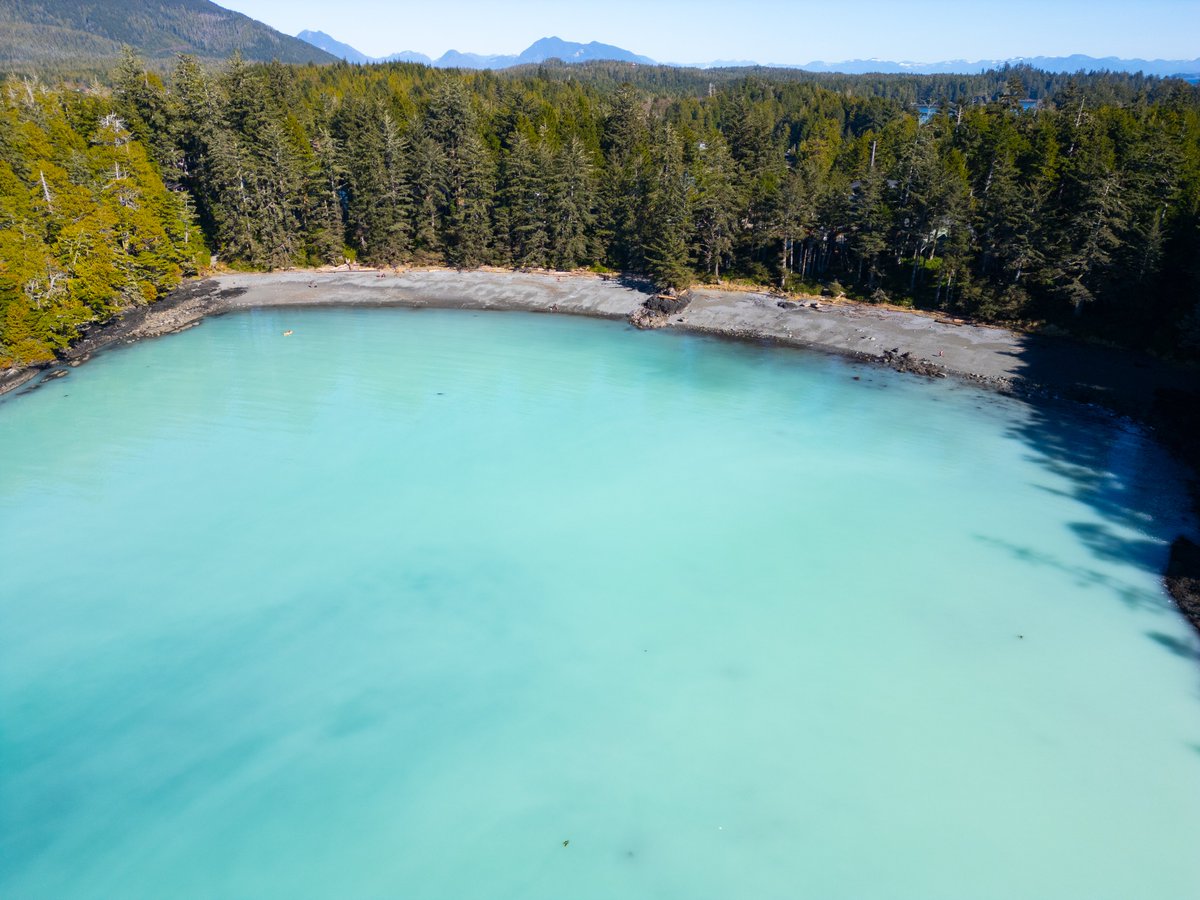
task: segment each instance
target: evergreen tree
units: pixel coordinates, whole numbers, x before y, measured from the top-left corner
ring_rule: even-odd
[[[407,259],[412,251],[413,209],[410,154],[407,143],[390,111],[381,105],[350,102],[339,119],[347,184],[347,218],[354,245],[365,261],[385,265],[395,265]]]
[[[650,220],[653,234],[647,246],[647,270],[659,287],[678,290],[686,289],[694,278],[689,266],[689,238],[691,231],[689,211],[691,187],[691,178],[685,166],[681,139],[673,128],[666,126],[658,143],[659,149],[656,189],[651,202]]]
[[[550,248],[550,203],[548,179],[549,154],[540,142],[536,143],[524,133],[517,133],[505,165],[505,191],[509,226],[511,233],[512,262],[520,267],[544,267],[548,265]]]
[[[644,102],[635,90],[623,85],[617,92],[605,121],[603,143],[608,177],[604,179],[600,200],[602,229],[600,236],[606,246],[608,256],[617,268],[638,271],[644,270],[646,263],[645,245],[648,237],[650,196],[654,166],[649,153],[649,139]]]
[[[720,283],[721,263],[730,256],[733,248],[739,205],[734,182],[734,161],[720,133],[713,135],[706,140],[698,153],[695,180],[696,189],[693,213],[695,228],[697,257],[704,270],[711,273],[714,279]]]
[[[590,236],[595,224],[596,193],[594,179],[594,167],[589,153],[579,138],[573,136],[553,159],[549,192],[549,208],[552,225],[552,255],[555,266],[569,271],[585,264],[592,256]]]
[[[306,215],[308,244],[311,251],[311,261],[317,264],[339,264],[344,256],[344,225],[342,204],[343,182],[346,174],[338,146],[329,129],[321,125],[312,141],[310,169],[305,194],[307,201]]]
[[[448,164],[445,152],[424,127],[419,126],[410,137],[412,176],[412,204],[415,214],[413,233],[414,252],[419,260],[424,262],[441,261],[443,252],[443,244],[445,196],[448,188],[447,176]]]

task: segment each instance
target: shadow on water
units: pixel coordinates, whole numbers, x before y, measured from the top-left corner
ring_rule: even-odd
[[[1196,516],[1188,501],[1195,498],[1196,472],[1200,449],[1200,371],[1172,365],[1149,356],[1055,338],[1032,337],[1024,339],[1017,354],[1017,375],[1031,389],[1018,394],[1027,414],[1009,432],[1028,448],[1031,460],[1053,477],[1056,485],[1040,487],[1080,503],[1092,514],[1068,526],[1099,564],[1125,564],[1160,578],[1166,568],[1171,543],[1182,534],[1196,537]],[[1180,610],[1164,589],[1153,592],[1118,581],[1095,568],[1064,563],[1033,547],[1004,546],[1026,562],[1058,567],[1085,583],[1106,587],[1127,606],[1180,615]],[[1200,660],[1195,648],[1165,634],[1150,632],[1147,636],[1177,656]],[[1174,451],[1175,463],[1168,464],[1167,447]]]
[[[1068,525],[1097,565],[1067,563],[1035,547],[1023,547],[981,537],[1028,563],[1058,568],[1083,583],[1097,586],[1130,608],[1155,612],[1164,616],[1164,627],[1143,631],[1144,636],[1175,657],[1194,666],[1200,663],[1200,619],[1189,617],[1194,630],[1167,628],[1168,619],[1189,618],[1167,590],[1163,579],[1177,538],[1196,539],[1200,505],[1197,476],[1200,471],[1200,370],[1174,366],[1148,356],[1055,339],[1031,338],[1022,341],[1017,374],[1032,389],[1019,395],[1027,413],[1009,432],[1027,448],[1031,459],[1055,480],[1059,487],[1040,486],[1080,503],[1092,514]],[[1127,583],[1100,569],[1121,563],[1153,575],[1158,590]],[[1200,744],[1188,743],[1188,748],[1200,755]]]
[[[1165,593],[1151,591],[1128,583],[1096,569],[1068,563],[1051,554],[1029,547],[1023,547],[1008,541],[983,535],[975,535],[977,541],[1008,552],[1015,559],[1023,563],[1052,569],[1071,577],[1079,585],[1100,589],[1111,594],[1129,608],[1163,612],[1175,612],[1172,602]]]
[[[1196,642],[1183,640],[1174,636],[1152,631],[1148,631],[1146,635],[1165,649],[1185,660],[1200,662],[1200,645]]]

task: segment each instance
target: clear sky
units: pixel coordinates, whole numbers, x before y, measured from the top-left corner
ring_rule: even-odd
[[[705,62],[720,59],[789,64],[862,58],[925,61],[1081,54],[1102,57],[1192,59],[1200,56],[1200,0],[852,0],[506,0],[337,0],[216,0],[221,5],[245,13],[291,35],[305,28],[321,30],[373,57],[410,49],[436,57],[448,49],[484,53],[518,53],[538,38],[552,35],[581,42],[599,40],[666,62]]]

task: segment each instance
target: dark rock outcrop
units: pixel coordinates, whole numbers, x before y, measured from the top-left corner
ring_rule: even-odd
[[[885,364],[898,371],[934,378],[946,378],[945,368],[924,358],[914,358],[909,351],[901,352],[898,347],[882,351],[881,361]]]
[[[1199,632],[1200,630],[1200,546],[1185,536],[1179,536],[1172,545],[1169,560],[1164,579],[1166,588],[1185,616]]]
[[[686,292],[682,294],[666,293],[657,294],[645,301],[645,307],[651,311],[669,315],[674,315],[686,308],[691,300],[691,295]]]

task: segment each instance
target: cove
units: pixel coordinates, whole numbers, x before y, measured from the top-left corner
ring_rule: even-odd
[[[1200,647],[1158,584],[1167,541],[1189,526],[1173,464],[1138,428],[1069,406],[1034,406],[948,382],[928,382],[823,356],[568,317],[438,310],[285,308],[232,313],[182,334],[102,354],[70,375],[0,403],[0,897],[799,898],[1193,898],[1200,879]]]

